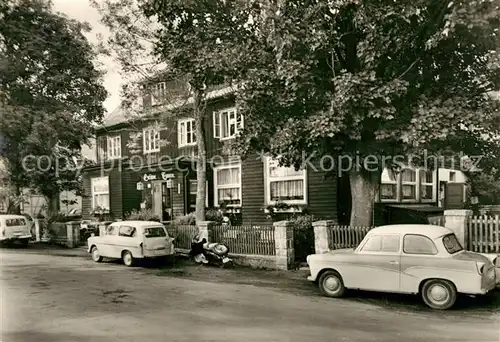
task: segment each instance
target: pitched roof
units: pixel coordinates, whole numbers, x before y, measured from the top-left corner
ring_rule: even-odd
[[[107,128],[113,126],[129,121],[126,115],[126,110],[121,103],[118,107],[106,116],[104,117],[103,122],[98,128],[99,129]],[[206,96],[206,100],[211,100],[229,95],[235,92],[238,86],[219,86],[207,92]],[[179,108],[186,105],[192,104],[194,101],[193,97],[191,97],[186,100],[181,100],[175,103],[171,103],[164,105],[156,106],[152,109],[154,113]]]

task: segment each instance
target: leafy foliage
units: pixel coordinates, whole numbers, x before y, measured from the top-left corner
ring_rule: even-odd
[[[498,154],[498,101],[491,97],[491,92],[500,89],[499,39],[499,1],[458,1],[452,2],[428,0],[404,1],[352,0],[348,1],[310,2],[285,1],[252,7],[254,33],[244,46],[247,56],[252,56],[246,64],[249,70],[242,79],[243,86],[238,95],[238,106],[245,116],[245,131],[239,145],[242,154],[252,150],[268,152],[286,165],[302,166],[303,156],[350,156],[352,161],[359,160],[359,169],[350,169],[351,181],[360,186],[351,186],[353,198],[353,215],[350,223],[370,224],[370,206],[365,202],[373,202],[376,184],[380,181],[381,164],[394,162],[388,156],[429,153],[449,154],[484,155],[483,168],[487,169]],[[367,170],[365,160],[373,168],[374,160],[377,171]]]
[[[196,218],[193,212],[183,216],[179,216],[174,219],[174,225],[195,225],[196,223]]]
[[[160,217],[156,214],[150,209],[144,209],[138,210],[134,209],[125,217],[126,220],[130,220],[151,221],[156,221],[160,222],[161,221]]]
[[[104,112],[102,104],[107,94],[101,83],[102,74],[93,63],[96,52],[82,33],[90,29],[88,25],[69,19],[62,15],[53,12],[50,2],[42,0],[8,0],[0,4],[0,98],[1,110],[0,132],[5,140],[1,147],[0,155],[6,159],[10,180],[18,190],[24,187],[32,188],[49,199],[55,199],[60,191],[79,189],[81,185],[77,172],[78,168],[87,164],[80,152],[82,144],[86,144],[93,133],[93,123],[101,120]]]

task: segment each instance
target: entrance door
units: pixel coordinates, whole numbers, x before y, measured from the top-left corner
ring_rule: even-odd
[[[152,190],[152,209],[153,213],[162,219],[163,214],[162,213],[162,182],[160,181],[153,181],[152,184],[153,189]]]
[[[163,221],[169,221],[173,219],[172,200],[172,193],[171,189],[167,187],[167,183],[166,182],[162,182],[162,214],[159,216],[161,217]]]
[[[462,209],[465,207],[464,202],[464,183],[447,183],[445,199],[445,209]]]

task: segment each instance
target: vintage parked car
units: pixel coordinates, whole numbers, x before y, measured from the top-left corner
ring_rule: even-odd
[[[382,292],[420,294],[428,307],[435,309],[449,309],[454,305],[458,293],[473,295],[484,295],[496,287],[495,260],[491,260],[480,254],[464,250],[454,233],[448,228],[431,225],[388,225],[371,229],[356,249],[340,249],[321,254],[312,254],[307,257],[307,262],[310,267],[309,280],[317,283],[323,295],[331,297],[341,297],[347,289],[355,289]]]
[[[93,260],[100,263],[104,258],[121,259],[126,266],[132,266],[137,259],[154,258],[161,258],[172,257],[175,253],[173,241],[174,239],[170,237],[164,225],[158,222],[150,221],[121,221],[112,223],[106,227],[105,235],[101,236],[92,236],[87,239],[88,251],[91,255]]]
[[[31,222],[24,216],[20,215],[0,215],[0,242],[6,244],[6,243],[19,242],[23,245],[27,246],[32,236],[31,230],[32,226]]]

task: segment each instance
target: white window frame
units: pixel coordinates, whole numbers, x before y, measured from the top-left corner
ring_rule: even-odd
[[[267,205],[274,205],[277,201],[273,201],[270,197],[271,193],[271,181],[278,181],[303,180],[303,186],[304,200],[283,200],[279,202],[285,203],[291,205],[307,205],[308,201],[308,183],[307,181],[308,177],[306,168],[302,170],[302,175],[298,175],[277,177],[270,177],[270,163],[273,159],[270,157],[264,157],[264,179],[265,189],[264,187],[265,203]],[[285,166],[280,168],[286,168]]]
[[[417,191],[420,202],[425,203],[431,203],[436,201],[437,183],[437,170],[431,170],[432,172],[432,183],[428,183],[423,181],[420,176],[421,171],[427,171],[424,169],[419,169],[418,171],[418,175],[417,179],[419,185]],[[425,186],[431,186],[432,184],[432,195],[431,199],[422,199],[421,197],[422,187]]]
[[[213,171],[214,189],[214,207],[219,207],[218,194],[218,190],[226,188],[232,188],[236,187],[235,184],[220,186],[218,184],[218,171],[224,169],[239,168],[239,185],[238,183],[239,190],[239,194],[240,204],[228,204],[227,207],[242,207],[242,182],[241,163],[235,163],[231,164],[221,165],[214,167]]]
[[[166,95],[167,91],[166,92],[167,87],[166,82],[160,82],[153,84],[151,87],[151,104],[152,106],[162,104],[165,100]]]
[[[208,185],[208,181],[206,181],[205,184],[205,206],[208,207],[209,207],[208,194],[209,193],[208,190],[209,190]],[[193,193],[191,190],[191,186],[190,188],[191,182],[188,182],[189,186],[189,195],[197,195],[197,188]],[[195,180],[197,179],[192,179]]]
[[[96,195],[108,195],[108,203],[107,208],[102,208],[105,209],[110,210],[110,197],[109,180],[109,176],[104,176],[106,177],[99,177],[91,178],[91,191],[92,205],[92,209],[95,210],[96,209],[95,196]],[[106,182],[107,184],[107,191],[94,191],[94,184],[97,182]]]
[[[116,159],[121,158],[121,138],[120,134],[115,136],[108,136],[107,139],[107,158],[110,159]]]
[[[391,199],[382,199],[381,194],[381,190],[379,190],[379,195],[381,202],[391,202],[398,201],[399,197],[399,191],[400,175],[398,172],[394,171],[393,171],[395,175],[395,180],[393,181],[385,181],[381,179],[380,187],[381,186],[385,184],[386,185],[395,185],[396,187],[396,197]],[[388,169],[386,170],[391,170],[389,169]]]
[[[242,113],[241,115],[235,106],[230,108],[226,108],[218,111],[214,111],[213,116],[213,126],[214,138],[221,140],[227,140],[235,138],[241,131],[244,126],[244,119]],[[228,116],[227,122],[228,122],[227,132],[224,130],[223,132],[223,124],[222,126],[224,116]],[[228,134],[231,126],[234,126],[235,133],[231,135]],[[240,119],[241,124],[238,127],[238,116]],[[235,116],[231,120],[231,115]]]
[[[419,200],[419,169],[408,167],[404,167],[400,172],[400,188],[399,195],[400,193],[401,202],[418,202]],[[404,186],[407,185],[414,186],[415,192],[415,197],[410,199],[411,198],[403,198],[403,186]],[[411,182],[412,181],[403,181],[403,179],[402,175],[404,171],[405,170],[409,170],[415,173],[415,181]]]
[[[177,130],[178,128],[178,147],[192,146],[196,145],[197,142],[196,137],[195,120],[190,118],[186,118],[188,119],[182,119],[178,121]],[[189,143],[186,141],[189,139],[187,139],[190,134],[191,136],[191,142]],[[187,129],[188,126],[191,126],[191,130],[190,133]]]
[[[157,128],[153,127],[143,128],[143,150],[144,154],[159,152],[160,150],[160,132]],[[148,147],[147,144],[146,137],[148,137],[152,143],[150,142]]]
[[[420,171],[425,171],[425,169],[419,168],[405,167],[400,171],[396,173],[396,182],[380,181],[380,185],[385,184],[396,184],[396,199],[382,199],[381,197],[380,188],[377,195],[377,202],[382,203],[432,203],[437,202],[437,198],[436,194],[437,188],[437,176],[438,170],[432,170],[433,179],[432,183],[422,183],[420,175]],[[402,189],[403,185],[412,185],[416,186],[416,199],[403,199]],[[403,182],[402,177],[402,170],[410,169],[416,172],[416,182]],[[432,199],[421,199],[421,186],[429,186],[432,185]]]

